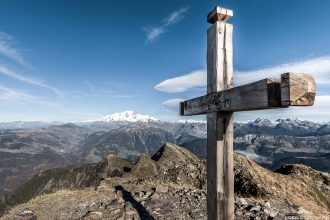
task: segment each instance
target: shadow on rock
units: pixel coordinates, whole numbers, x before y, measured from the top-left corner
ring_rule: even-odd
[[[118,186],[116,186],[115,189],[122,192],[123,198],[126,202],[130,202],[132,204],[133,208],[135,208],[139,215],[142,220],[154,220],[154,217],[150,215],[150,214],[145,207],[132,196],[131,192],[130,192],[126,190],[120,185]]]

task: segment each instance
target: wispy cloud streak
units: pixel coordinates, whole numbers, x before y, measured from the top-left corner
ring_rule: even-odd
[[[154,41],[155,40],[167,31],[169,27],[177,23],[184,18],[185,15],[189,8],[187,7],[185,7],[173,12],[167,17],[164,19],[163,20],[161,25],[156,26],[152,26],[150,25],[143,28],[146,34],[146,38],[145,43],[149,43]]]
[[[10,77],[15,79],[32,85],[37,86],[50,90],[56,94],[59,95],[63,95],[63,91],[62,91],[59,89],[53,87],[39,80],[29,77],[19,74],[8,69],[4,67],[0,67],[0,74]]]
[[[37,101],[38,98],[25,92],[24,92],[14,89],[7,87],[1,84],[0,85],[0,100],[5,101],[10,101],[8,102],[17,101],[23,103],[34,101]]]
[[[164,26],[168,26],[176,23],[183,19],[185,14],[188,10],[188,7],[185,7],[173,12],[166,18],[164,20],[165,23]]]
[[[11,88],[2,84],[0,84],[0,101],[12,103],[16,103],[35,104],[49,107],[58,109],[62,109],[63,108],[61,103],[46,100],[39,96],[32,95],[28,93],[29,92],[23,90],[19,90],[15,88]]]
[[[180,76],[168,79],[158,84],[154,87],[155,89],[163,92],[174,93],[182,92],[186,91],[190,89],[205,87],[206,83],[206,72],[203,70],[197,70],[190,73]]]
[[[2,32],[0,32],[0,54],[24,66],[30,66],[30,65],[23,57],[19,50],[16,48],[14,46],[15,39],[13,37],[6,33]]]
[[[85,120],[95,118],[96,116],[101,117],[100,115],[96,114],[91,114],[77,111],[73,111],[65,107],[63,103],[46,100],[41,97],[32,95],[25,91],[20,90],[13,88],[8,87],[4,85],[0,84],[0,103],[3,104],[3,103],[18,104],[37,105],[46,107],[54,109],[64,114],[60,118],[56,118],[53,120],[59,120],[72,121],[72,119],[81,120],[81,118],[85,118]],[[21,115],[15,115],[15,120],[23,116]],[[52,118],[47,116],[46,121],[48,121]],[[64,116],[70,119],[69,120],[65,120]],[[21,120],[24,120],[25,114]],[[40,118],[36,119],[40,121]]]

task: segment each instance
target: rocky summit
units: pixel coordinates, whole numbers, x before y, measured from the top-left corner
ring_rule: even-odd
[[[25,184],[5,198],[1,203],[2,219],[135,219],[206,219],[206,172],[205,161],[200,159],[186,149],[166,142],[152,157],[142,153],[138,160],[134,163],[111,154],[101,162],[82,166],[48,170],[38,174]],[[275,172],[270,171],[241,155],[235,155],[235,219],[330,219],[330,175],[303,165],[286,165],[281,167]]]
[[[206,159],[206,123],[192,120],[172,122],[165,122],[154,120],[136,120],[130,120],[130,116],[141,119],[139,115],[128,112],[113,115],[114,120],[108,122],[102,121],[94,122],[59,124],[29,123],[0,123],[0,196],[10,193],[38,173],[53,168],[62,168],[70,165],[74,166],[99,162],[111,153],[123,158],[135,161],[143,153],[152,157],[166,141],[186,148],[202,159]],[[286,120],[270,121],[266,119],[258,119],[254,121],[234,123],[234,148],[235,152],[245,155],[259,164],[271,170],[276,170],[285,164],[303,164],[324,172],[330,172],[330,123],[323,124],[300,120]],[[124,121],[118,119],[118,115],[123,116]]]

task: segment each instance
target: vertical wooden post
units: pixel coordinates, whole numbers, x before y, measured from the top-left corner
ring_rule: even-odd
[[[233,155],[233,111],[264,109],[268,109],[278,107],[287,107],[291,105],[304,106],[313,105],[315,96],[315,82],[312,76],[301,74],[288,73],[282,75],[281,82],[267,79],[226,91],[223,91],[233,87],[233,54],[232,41],[233,25],[226,23],[233,15],[232,11],[224,8],[216,7],[208,16],[208,22],[213,25],[208,29],[207,34],[207,95],[189,100],[180,103],[180,115],[194,115],[207,113],[207,211],[209,220],[234,220],[234,178]],[[249,104],[245,99],[248,95],[254,102]]]
[[[233,158],[233,112],[216,112],[207,114],[207,204],[208,220],[229,220],[234,219],[234,181]],[[208,16],[208,21],[214,25],[207,30],[207,93],[220,91],[232,88],[233,68],[232,37],[233,26],[225,22],[232,16],[232,11],[218,7],[217,6]],[[225,104],[226,100],[222,100]]]

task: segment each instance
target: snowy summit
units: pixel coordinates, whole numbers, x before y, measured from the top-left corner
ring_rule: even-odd
[[[149,122],[160,121],[156,118],[148,115],[145,115],[134,113],[134,111],[132,111],[128,110],[130,111],[125,111],[120,113],[116,113],[109,115],[104,116],[102,119],[102,121],[107,122],[113,122],[117,121],[126,122]]]
[[[190,124],[205,124],[206,122],[206,120],[198,120],[188,119],[186,120],[179,120],[175,121],[175,123]]]

